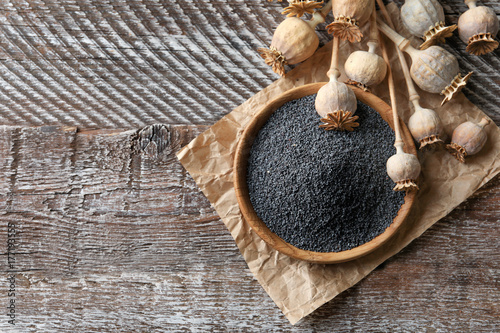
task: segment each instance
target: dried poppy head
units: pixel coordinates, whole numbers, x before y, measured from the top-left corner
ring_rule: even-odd
[[[404,5],[401,8],[401,18],[403,23],[410,33],[413,35],[424,39],[424,41],[420,47],[420,49],[425,49],[432,45],[445,42],[445,38],[451,37],[454,30],[458,27],[455,25],[449,26],[445,26],[445,18],[443,8],[437,0],[406,0]]]
[[[401,147],[396,154],[390,157],[387,161],[387,172],[389,176],[396,184],[393,191],[407,191],[418,190],[419,188],[416,182],[421,170],[421,167],[417,157],[412,154],[404,153]]]
[[[289,64],[291,65],[299,63],[305,60],[314,54],[319,44],[319,39],[315,33],[315,29],[318,24],[324,21],[324,17],[320,12],[316,12],[311,20],[305,21],[299,18],[293,17],[286,18],[276,29],[269,49],[263,48],[258,49],[266,64],[270,65],[275,72],[282,76],[285,74],[285,65]]]
[[[452,99],[466,84],[472,73],[471,72],[464,76],[461,75],[458,61],[455,56],[443,48],[438,46],[432,46],[424,50],[417,50],[410,45],[409,41],[393,30],[380,20],[379,23],[380,30],[387,36],[403,51],[409,54],[412,60],[410,71],[412,79],[422,90],[432,93],[440,93],[446,97],[442,100],[442,105]]]
[[[484,127],[490,123],[490,119],[484,118],[478,123],[476,123],[469,121],[465,122],[458,126],[453,132],[451,143],[447,147],[450,153],[458,160],[463,163],[465,162],[465,157],[469,155],[473,155],[479,152],[485,144],[487,140],[487,135]]]
[[[415,106],[415,111],[408,121],[408,127],[413,137],[420,145],[419,149],[443,142],[441,138],[443,127],[440,118],[434,110],[423,108],[417,103]]]
[[[359,26],[365,24],[369,19],[373,9],[374,9],[374,0],[333,0],[332,9],[334,17],[334,22],[333,22],[327,26],[328,32],[343,40],[347,40],[350,42],[359,42],[363,36],[360,30]]]
[[[382,57],[375,53],[375,44],[368,41],[369,51],[356,51],[350,54],[345,63],[344,67],[346,75],[350,79],[349,83],[353,83],[367,92],[369,86],[376,85],[382,82],[386,76],[387,70],[387,65]]]
[[[487,7],[482,6],[476,7],[476,0],[466,0],[469,9],[459,17],[458,24],[459,37],[463,42],[468,44],[466,50],[470,53],[476,55],[482,55],[491,52],[497,48],[498,48],[499,44],[494,38],[499,30],[499,21],[494,11]]]
[[[330,76],[330,81],[322,87],[320,89],[317,94],[315,102],[315,106],[317,113],[321,116],[321,120],[323,123],[320,127],[326,130],[353,131],[354,128],[360,126],[356,121],[359,117],[354,115],[357,108],[357,100],[355,94],[349,86],[337,80],[340,73],[337,71]]]

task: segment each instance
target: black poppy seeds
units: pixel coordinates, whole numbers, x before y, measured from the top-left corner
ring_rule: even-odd
[[[351,249],[367,242],[383,232],[392,222],[404,201],[404,192],[393,192],[394,184],[386,174],[386,160],[396,152],[393,147],[394,132],[375,110],[359,102],[356,113],[359,117],[360,126],[353,132],[326,131],[318,127],[322,123],[314,108],[315,94],[286,103],[275,112],[261,129],[253,144],[248,161],[247,180],[251,202],[257,214],[269,228],[273,232],[287,242],[301,249],[319,252],[337,252]]]

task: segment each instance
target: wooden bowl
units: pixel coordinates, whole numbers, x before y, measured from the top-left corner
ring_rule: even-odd
[[[247,159],[255,138],[261,128],[266,122],[273,112],[287,102],[317,93],[326,82],[305,85],[289,90],[264,106],[254,117],[247,126],[244,131],[237,147],[234,163],[234,184],[237,198],[243,217],[261,238],[274,249],[293,258],[318,263],[337,263],[352,260],[367,254],[379,247],[397,231],[409,213],[415,198],[415,192],[406,193],[404,203],[392,223],[384,232],[370,241],[352,249],[338,252],[317,252],[300,249],[286,242],[271,231],[257,215],[250,200],[246,181],[247,171]],[[391,107],[375,95],[351,86],[358,100],[376,110],[389,125],[394,129]],[[411,135],[404,123],[400,120],[402,135],[405,145],[405,152],[417,155],[415,146]]]

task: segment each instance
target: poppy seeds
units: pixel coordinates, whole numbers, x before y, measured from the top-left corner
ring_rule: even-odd
[[[383,232],[392,222],[404,201],[404,193],[392,191],[394,184],[386,174],[386,160],[396,152],[392,145],[394,141],[394,132],[375,110],[358,101],[357,113],[360,126],[351,132],[326,131],[318,127],[322,123],[314,107],[315,95],[310,95],[287,103],[274,112],[259,132],[252,146],[248,160],[247,178],[250,200],[257,214],[270,230],[287,242],[301,249],[319,252],[337,252],[351,249],[369,241]]]

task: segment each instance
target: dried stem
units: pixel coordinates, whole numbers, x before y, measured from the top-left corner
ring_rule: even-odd
[[[317,25],[322,23],[325,22],[325,19],[332,7],[332,1],[334,0],[330,0],[319,10],[315,11],[308,23],[313,29],[315,29]]]
[[[468,9],[476,8],[477,6],[476,2],[478,1],[476,0],[464,0],[464,3],[470,8]]]
[[[416,56],[420,51],[419,51],[415,49],[410,45],[410,41],[399,34],[386,24],[379,18],[377,21],[379,30],[383,32],[388,38],[392,40],[397,47],[401,50],[406,52],[410,54],[410,56]]]
[[[402,51],[397,47],[396,49],[405,79],[409,95],[409,100],[416,106],[420,106],[419,101],[420,97],[417,92],[409,71],[409,67],[405,57]],[[396,29],[389,14],[382,0],[376,0],[384,17],[389,26],[394,30]]]
[[[377,24],[376,12],[375,5],[375,1],[374,4],[372,12],[370,19],[370,25],[369,38],[370,36],[369,42],[373,42],[378,44],[379,38],[379,34]]]
[[[377,5],[378,3],[381,12],[391,28],[394,29],[395,29],[395,27],[386,8],[384,2],[383,4],[383,0],[377,0]]]
[[[483,117],[481,121],[478,124],[479,126],[483,128],[491,122],[491,120],[487,118]]]
[[[332,4],[334,0],[330,0],[325,4],[319,12],[324,16],[322,17],[326,17],[331,10],[332,8]]]
[[[340,76],[340,72],[338,69],[339,59],[338,61],[339,51],[339,39],[338,37],[334,37],[333,42],[332,52],[330,69],[327,73],[327,75],[330,79],[331,80],[338,80],[336,79]]]
[[[387,65],[387,73],[389,90],[392,110],[395,135],[395,141],[394,146],[398,154],[404,152],[403,149],[404,143],[401,136],[399,119],[398,115],[396,95],[394,82],[391,68],[389,60],[385,43],[381,42],[381,46],[383,57]]]

